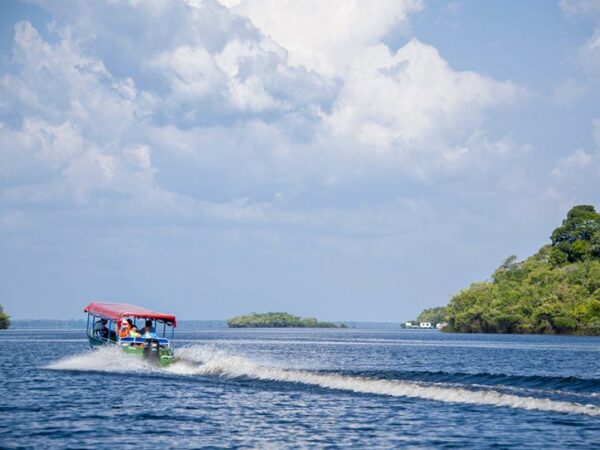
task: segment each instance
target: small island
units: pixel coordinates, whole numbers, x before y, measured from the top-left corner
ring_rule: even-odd
[[[238,316],[227,320],[228,327],[233,328],[348,328],[343,324],[337,324],[330,322],[321,322],[314,318],[303,318],[286,313],[280,312],[269,312],[260,314],[254,313]]]
[[[592,205],[580,205],[572,208],[560,226],[554,230],[550,238],[551,244],[543,246],[537,253],[522,261],[518,261],[516,256],[509,256],[499,267],[488,281],[474,283],[453,296],[447,306],[424,311],[422,317],[444,321],[448,324],[443,331],[475,333],[567,334],[600,335],[600,216]]]

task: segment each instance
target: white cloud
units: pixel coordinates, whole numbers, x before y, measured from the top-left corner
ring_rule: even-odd
[[[416,40],[412,40],[392,55],[388,48],[382,45],[372,47],[364,51],[360,65],[353,68],[347,78],[333,112],[327,119],[334,135],[351,136],[366,146],[377,150],[402,152],[407,150],[407,144],[443,138],[445,134],[461,133],[477,124],[480,115],[485,108],[511,101],[518,90],[510,83],[497,82],[472,72],[455,72],[434,48]]]
[[[499,82],[473,72],[454,71],[434,47],[413,39],[394,52],[380,41],[392,29],[405,26],[408,16],[422,8],[421,1],[381,2],[375,7],[369,2],[271,2],[243,0],[233,2],[224,2],[231,10],[247,18],[263,32],[289,53],[288,61],[294,65],[304,67],[340,82],[340,90],[331,110],[321,113],[323,123],[319,130],[320,145],[330,151],[337,148],[346,153],[357,152],[388,163],[394,160],[402,164],[419,164],[422,175],[431,172],[424,161],[447,156],[450,149],[473,133],[487,109],[512,102],[520,90],[510,82]]]
[[[0,88],[3,97],[9,101],[0,108],[0,113],[9,119],[0,130],[3,160],[6,164],[3,168],[12,178],[28,180],[6,188],[3,197],[26,201],[93,201],[95,192],[99,190],[134,197],[144,196],[144,192],[159,189],[152,180],[154,170],[150,164],[149,150],[137,143],[123,144],[128,140],[127,133],[144,118],[145,99],[138,92],[132,80],[114,78],[101,61],[83,54],[76,41],[67,32],[59,34],[59,40],[53,44],[46,42],[29,22],[20,22],[15,27],[15,39],[14,54],[15,72],[2,77]],[[19,116],[18,120],[10,119],[16,112]],[[135,163],[125,165],[125,159]],[[138,186],[131,180],[138,180]]]
[[[600,196],[600,118],[596,118],[592,124],[592,132],[595,143],[595,148],[591,151],[586,151],[583,149],[578,149],[567,156],[558,160],[555,166],[550,172],[554,182],[551,191],[559,197],[565,207],[574,204],[588,203],[594,204]]]
[[[577,15],[586,16],[592,19],[600,19],[600,3],[596,0],[560,0],[559,4],[564,13],[570,15],[575,16]]]
[[[249,221],[278,220],[275,205],[248,198],[246,192],[272,185],[274,189],[262,198],[272,198],[275,192],[288,200],[296,193],[361,181],[378,181],[379,177],[418,179],[466,173],[474,167],[483,172],[497,171],[497,163],[519,155],[521,146],[507,138],[490,138],[481,123],[489,110],[513,102],[520,90],[510,82],[497,81],[473,71],[455,71],[435,48],[414,38],[394,52],[381,41],[391,30],[408,25],[408,16],[423,7],[419,1],[353,2],[312,2],[306,7],[295,2],[267,3],[248,1],[229,4],[230,10],[212,2],[141,2],[75,3],[71,9],[53,2],[43,4],[57,19],[50,28],[51,39],[44,39],[29,22],[20,22],[15,29],[14,68],[0,79],[0,111],[3,172],[19,182],[5,190],[3,198],[13,201],[73,201],[100,205],[108,195],[120,208],[156,203],[156,212],[176,211],[184,217],[210,217],[218,220]],[[276,203],[278,208],[290,207],[288,201]]]
[[[579,60],[584,69],[591,75],[600,79],[600,27],[597,27],[593,34],[583,46],[579,49]]]
[[[146,145],[142,145],[139,144],[135,145],[127,146],[123,151],[126,160],[135,167],[144,170],[151,169],[152,167],[150,153],[150,148]]]
[[[590,154],[581,149],[578,149],[568,156],[559,160],[557,166],[552,170],[551,174],[557,178],[566,174],[578,174],[581,170],[586,168],[591,165],[594,157]]]
[[[203,97],[212,94],[221,90],[224,78],[209,52],[202,47],[181,46],[169,52],[160,53],[149,64],[167,78],[176,101],[198,101]]]
[[[2,76],[0,87],[4,101],[1,107],[5,110],[11,110],[21,115],[38,116],[55,124],[69,120],[77,123],[86,135],[97,137],[101,134],[106,138],[106,133],[97,133],[100,128],[110,129],[112,134],[118,135],[123,132],[127,124],[141,116],[144,106],[144,99],[136,98],[136,90],[133,82],[130,78],[116,79],[108,72],[102,61],[85,55],[78,46],[77,41],[66,32],[61,34],[57,43],[51,44],[43,40],[36,29],[29,22],[19,22],[15,27],[14,63],[18,72]]]
[[[592,35],[579,49],[577,58],[580,65],[586,71],[588,75],[596,80],[600,80],[600,2],[593,0],[561,0],[559,4],[563,12],[568,16],[575,18],[584,18],[590,20],[594,25],[594,30]]]
[[[253,24],[289,52],[291,64],[304,67],[329,76],[339,76],[361,56],[361,50],[365,47],[378,44],[381,38],[394,27],[401,26],[410,13],[418,11],[422,8],[422,2],[418,0],[389,0],[379,1],[376,5],[366,0],[333,0],[324,2],[316,0],[301,2],[290,0],[221,1],[234,12],[250,19]]]

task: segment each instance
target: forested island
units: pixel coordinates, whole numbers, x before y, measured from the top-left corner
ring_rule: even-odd
[[[536,254],[520,262],[515,256],[509,256],[494,273],[489,281],[475,283],[452,297],[450,302],[443,310],[442,317],[448,324],[444,331],[483,333],[523,333],[600,335],[600,216],[591,205],[581,205],[572,208],[560,227],[556,228],[551,235],[551,244],[543,246]]]
[[[274,312],[260,314],[254,313],[235,317],[227,320],[228,327],[233,328],[288,328],[292,327],[303,328],[346,328],[346,325],[342,324],[339,325],[331,322],[321,322],[314,318],[303,318],[286,313]]]
[[[10,325],[11,324],[9,316],[4,312],[3,307],[4,306],[0,305],[0,330],[5,329],[7,329]]]

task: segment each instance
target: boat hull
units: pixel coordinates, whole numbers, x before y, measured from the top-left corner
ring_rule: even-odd
[[[115,341],[103,339],[99,337],[88,335],[89,343],[92,348],[109,347],[116,347],[121,349],[126,354],[135,356],[140,358],[144,358],[144,346],[140,345],[121,345]],[[173,349],[166,347],[161,347],[159,350],[159,356],[156,362],[161,367],[166,367],[172,364],[174,361]]]

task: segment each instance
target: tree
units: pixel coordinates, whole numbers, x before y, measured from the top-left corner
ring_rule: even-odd
[[[437,307],[426,309],[418,316],[417,321],[420,322],[424,322],[439,323],[444,322],[445,312],[445,307]]]
[[[568,213],[567,218],[563,219],[562,225],[554,230],[551,236],[552,246],[563,252],[566,256],[569,263],[580,261],[595,254],[597,249],[595,245],[597,239],[596,235],[600,230],[600,216],[592,205],[581,205],[573,207]],[[555,264],[560,264],[564,257],[558,252],[554,252],[552,256]]]
[[[562,266],[568,262],[568,254],[559,248],[558,247],[554,247],[551,252],[550,255],[550,262],[554,268],[555,267]]]
[[[534,255],[520,262],[513,256],[507,258],[493,274],[489,282],[476,283],[454,295],[445,309],[445,318],[448,324],[444,331],[510,333],[549,333],[600,334],[600,216],[592,206],[582,205],[571,209],[562,224],[551,235],[552,244],[544,246]]]
[[[8,328],[10,325],[10,319],[8,315],[4,312],[2,305],[0,305],[0,330]]]
[[[507,270],[511,270],[515,268],[517,264],[517,256],[515,255],[511,255],[505,259],[500,267]]]
[[[600,230],[599,230],[594,233],[594,234],[590,240],[590,252],[592,256],[592,257],[599,258],[600,260]]]

